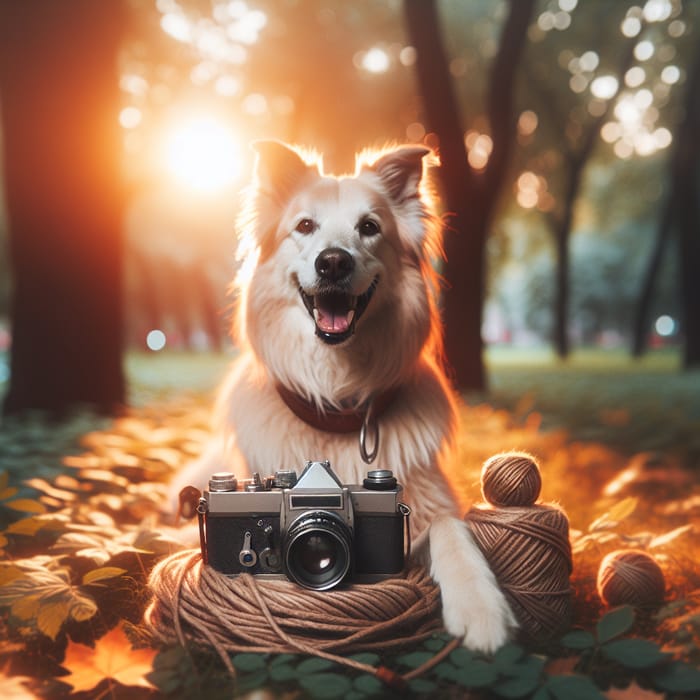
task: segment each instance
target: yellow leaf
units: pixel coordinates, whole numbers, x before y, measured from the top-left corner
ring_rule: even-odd
[[[41,514],[46,512],[45,506],[36,500],[26,499],[18,499],[6,503],[5,505],[10,508],[17,511]]]
[[[669,543],[681,535],[689,531],[693,530],[694,524],[690,523],[653,538],[649,544],[649,548],[653,548],[665,545]]]
[[[43,604],[39,609],[37,615],[37,625],[40,631],[55,641],[56,636],[60,630],[68,615],[70,606],[66,600],[59,600]]]
[[[606,512],[591,523],[588,528],[589,532],[593,532],[601,530],[611,529],[615,527],[635,510],[639,499],[633,497],[629,497],[620,501],[613,506]]]
[[[1,566],[0,567],[0,586],[4,586],[14,580],[24,576],[24,572],[18,567],[12,564],[6,564]]]
[[[26,595],[14,601],[11,607],[11,613],[15,616],[22,620],[29,620],[34,617],[35,617],[39,609],[41,594],[37,592],[37,594]]]
[[[102,567],[93,570],[85,574],[82,580],[82,584],[86,585],[109,578],[113,578],[127,573],[126,569],[115,567]]]
[[[8,543],[8,541],[6,537],[2,534],[0,532],[0,549],[4,548]]]
[[[70,616],[78,622],[82,622],[92,618],[97,612],[97,606],[92,599],[81,597],[78,601],[73,603],[70,610]]]
[[[638,499],[634,497],[628,497],[615,504],[607,513],[607,517],[609,520],[618,522],[623,520],[633,513],[637,506]]]
[[[33,536],[45,525],[46,522],[34,517],[29,517],[11,523],[6,529],[5,532],[13,534],[19,534]]]
[[[98,640],[94,648],[89,647],[69,641],[63,664],[70,674],[60,679],[72,685],[74,692],[89,691],[105,678],[110,678],[126,686],[152,687],[144,676],[152,670],[152,661],[157,652],[151,649],[134,650],[121,627],[117,627]]]
[[[76,494],[71,491],[57,488],[41,478],[32,478],[24,481],[24,484],[60,501],[71,502],[76,499]]]
[[[8,487],[0,489],[0,501],[9,499],[13,497],[18,491],[18,487]]]

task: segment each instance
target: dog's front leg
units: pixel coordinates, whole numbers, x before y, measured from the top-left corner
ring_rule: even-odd
[[[487,652],[493,652],[505,643],[517,626],[515,618],[488,564],[464,522],[451,516],[440,516],[415,540],[411,557],[429,568],[431,575],[440,588],[445,629],[454,636],[464,638],[464,645],[470,649]]]

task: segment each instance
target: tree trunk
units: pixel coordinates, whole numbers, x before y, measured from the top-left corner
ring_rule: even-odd
[[[700,367],[700,270],[700,136],[700,51],[696,51],[694,63],[690,68],[686,94],[684,119],[676,135],[675,157],[672,166],[672,188],[675,193],[674,202],[676,206],[679,237],[681,302],[684,340],[683,367],[688,370]]]
[[[632,352],[634,356],[641,356],[645,348],[648,320],[654,283],[661,261],[664,250],[672,230],[677,229],[679,238],[680,291],[682,327],[684,337],[683,368],[688,369],[700,367],[700,263],[700,151],[700,138],[697,133],[700,122],[700,51],[696,51],[694,64],[690,67],[685,96],[684,116],[676,131],[673,151],[669,163],[670,179],[669,192],[644,280],[637,308]]]
[[[649,329],[650,313],[655,281],[663,259],[663,255],[668,241],[673,223],[675,204],[669,196],[665,205],[658,227],[654,244],[643,279],[639,299],[636,306],[633,324],[632,346],[631,351],[633,357],[641,357],[646,349],[646,343]]]
[[[469,165],[464,143],[464,130],[452,84],[434,0],[404,0],[404,9],[410,39],[417,51],[417,77],[429,129],[438,135],[441,164],[439,172],[444,208],[449,213],[450,223],[445,239],[446,262],[444,272],[447,283],[442,299],[445,324],[445,350],[456,387],[461,390],[486,390],[481,330],[485,284],[485,247],[488,231],[506,170],[515,131],[515,117],[512,104],[516,69],[534,4],[533,0],[511,1],[509,15],[504,25],[499,51],[492,68],[488,110],[494,148],[486,171],[476,174]]]
[[[121,222],[124,194],[120,177],[121,139],[118,121],[120,103],[116,59],[125,19],[121,0],[30,0],[0,0],[0,86],[5,158],[5,179],[10,230],[9,249],[14,285],[10,309],[12,334],[10,387],[3,406],[7,413],[39,408],[58,414],[76,404],[88,403],[103,411],[113,410],[124,401],[124,382],[121,362],[122,344],[122,251]]]

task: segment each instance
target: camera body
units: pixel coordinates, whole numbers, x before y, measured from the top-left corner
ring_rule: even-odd
[[[325,591],[343,582],[369,583],[398,575],[404,567],[404,519],[408,514],[408,508],[398,500],[402,490],[389,470],[370,470],[362,485],[342,485],[327,462],[308,462],[299,479],[293,470],[283,470],[263,480],[256,474],[240,490],[234,476],[226,472],[213,474],[199,504],[201,545],[204,561],[223,574],[232,575],[247,573],[270,578],[289,578],[305,588]]]

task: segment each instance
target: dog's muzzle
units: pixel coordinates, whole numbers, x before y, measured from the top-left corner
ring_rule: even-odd
[[[356,323],[366,309],[374,293],[379,279],[375,278],[369,288],[363,294],[356,296],[340,291],[323,291],[310,295],[300,288],[300,293],[304,304],[315,323],[315,331],[317,336],[327,344],[338,344],[348,339],[354,334]]]
[[[374,279],[368,289],[360,295],[350,294],[344,289],[354,268],[354,261],[348,252],[335,248],[330,248],[321,252],[315,262],[315,267],[319,277],[318,289],[312,292],[306,292],[301,286],[299,290],[303,303],[314,321],[316,335],[324,342],[332,345],[342,343],[354,334],[356,324],[368,306],[378,283],[378,277]]]

